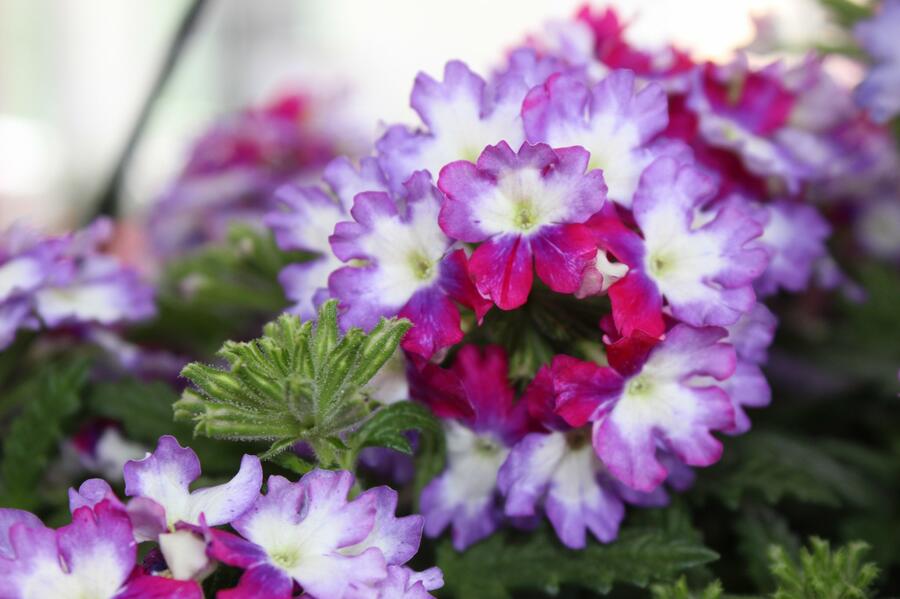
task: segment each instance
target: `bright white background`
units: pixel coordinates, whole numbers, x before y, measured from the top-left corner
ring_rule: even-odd
[[[414,75],[421,69],[437,75],[448,58],[462,58],[482,72],[497,64],[503,52],[528,33],[539,31],[545,20],[571,17],[584,0],[211,0],[196,35],[158,107],[128,178],[128,205],[134,210],[150,201],[183,160],[186,145],[214,116],[266,97],[292,84],[308,86],[329,100],[337,122],[362,139],[372,139],[382,121],[412,120],[407,98]],[[187,0],[0,0],[0,226],[22,217],[46,226],[63,227],[77,218],[103,185],[177,22],[188,4]],[[828,29],[814,0],[613,0],[624,16],[636,19],[629,33],[635,43],[651,45],[672,41],[702,57],[720,58],[753,39],[752,15],[775,13],[779,36],[790,46],[804,46]]]

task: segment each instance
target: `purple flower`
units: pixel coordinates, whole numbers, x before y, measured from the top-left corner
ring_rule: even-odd
[[[250,455],[243,456],[239,472],[229,483],[189,491],[189,487],[200,475],[200,464],[195,451],[180,446],[174,437],[166,435],[160,438],[156,450],[141,460],[130,461],[124,466],[125,495],[135,498],[129,505],[129,511],[138,513],[147,523],[144,534],[150,538],[166,531],[173,531],[177,523],[185,523],[196,526],[201,524],[201,514],[209,526],[228,524],[247,510],[256,499],[262,482],[262,469],[258,458]]]
[[[111,239],[112,221],[102,219],[85,229],[64,236],[43,238],[23,228],[14,227],[0,234],[0,349],[10,344],[18,328],[37,328],[42,324],[49,328],[73,325],[99,325],[106,326],[149,318],[155,313],[152,288],[142,283],[136,272],[124,266],[116,259],[100,252],[99,247]]]
[[[432,595],[427,592],[443,586],[443,575],[439,568],[433,567],[421,572],[416,572],[406,567],[398,566],[388,566],[387,570],[388,574],[386,578],[373,585],[361,588],[353,588],[344,596],[349,599],[433,599]]]
[[[409,319],[414,324],[403,340],[403,348],[428,358],[440,349],[459,342],[462,338],[457,302],[473,309],[480,320],[491,305],[479,295],[469,279],[467,259],[464,250],[456,249],[437,223],[442,197],[425,172],[419,172],[407,181],[405,201],[399,202],[386,192],[366,192],[357,194],[351,214],[355,221],[338,223],[330,240],[334,254],[344,261],[363,260],[363,266],[344,266],[330,276],[329,285],[332,295],[341,301],[343,326],[373,327],[382,316],[398,315]]]
[[[322,176],[336,200],[320,188],[307,186],[285,185],[275,194],[276,208],[265,216],[265,223],[273,232],[280,249],[292,251],[298,250],[315,254],[308,261],[286,266],[279,275],[279,279],[289,299],[297,303],[290,310],[305,319],[314,318],[319,305],[329,298],[328,283],[329,276],[344,265],[333,253],[329,240],[336,224],[346,219],[357,194],[366,191],[387,191],[386,182],[379,166],[373,158],[363,158],[358,169],[346,158],[340,157],[330,161]]]
[[[739,321],[728,328],[728,336],[726,340],[734,346],[737,359],[735,372],[720,385],[728,393],[734,412],[734,426],[724,431],[730,434],[742,434],[750,430],[751,424],[744,407],[765,407],[771,402],[771,390],[761,368],[767,359],[767,351],[773,339],[778,320],[764,304],[757,303],[752,310],[743,315]],[[715,384],[711,379],[709,384]]]
[[[854,29],[855,37],[876,63],[870,70],[865,79],[856,90],[856,97],[859,104],[868,110],[873,119],[879,122],[886,122],[900,112],[900,42],[897,38],[897,32],[900,28],[900,0],[885,0],[876,16],[871,19],[858,23]]]
[[[665,157],[658,160],[647,169],[634,196],[633,217],[644,239],[625,225],[610,205],[588,222],[602,251],[607,251],[628,267],[627,273],[609,287],[613,318],[620,334],[630,337],[635,330],[657,338],[663,333],[662,306],[664,298],[673,317],[693,326],[731,325],[756,302],[752,284],[767,265],[767,253],[750,243],[761,234],[762,228],[745,209],[734,203],[704,211],[700,208],[712,195],[714,189],[709,178],[693,166]]]
[[[573,293],[580,288],[583,268],[595,255],[596,247],[588,229],[581,224],[604,205],[606,188],[602,174],[597,170],[585,173],[590,155],[582,148],[573,147],[554,150],[545,144],[523,144],[516,154],[505,141],[485,149],[476,163],[457,161],[442,168],[438,184],[447,197],[440,211],[440,227],[449,237],[469,243],[482,242],[472,255],[469,268],[479,292],[507,311],[525,304],[532,285],[534,268],[542,281],[556,292]]]
[[[451,525],[454,548],[460,551],[493,533],[503,518],[497,499],[497,473],[513,446],[528,430],[529,425],[524,404],[515,402],[515,395],[508,379],[508,363],[505,352],[498,346],[477,347],[468,344],[460,349],[452,366],[446,370],[428,362],[412,366],[410,374],[411,397],[429,405],[438,417],[443,418],[447,442],[447,469],[426,486],[421,495],[421,509],[425,519],[425,534],[435,538]]]
[[[606,183],[609,187],[609,198],[629,208],[643,170],[660,155],[687,156],[687,148],[678,142],[667,141],[653,142],[655,138],[668,124],[667,102],[664,90],[656,83],[649,84],[639,91],[635,91],[635,75],[629,70],[616,70],[591,88],[581,76],[560,74],[551,76],[544,84],[531,90],[523,105],[522,113],[528,140],[533,143],[543,142],[555,147],[581,146],[590,153],[589,169],[601,169]]]
[[[316,174],[336,154],[335,132],[318,130],[312,117],[318,109],[307,95],[293,93],[278,98],[266,105],[247,109],[227,116],[212,126],[194,145],[182,172],[152,208],[147,226],[156,249],[166,256],[177,255],[202,244],[223,239],[230,225],[235,222],[257,223],[273,206],[272,193],[283,184]]]
[[[816,263],[828,254],[824,243],[831,231],[828,224],[815,208],[795,201],[778,200],[761,207],[759,219],[765,228],[757,244],[766,250],[770,256],[769,266],[755,283],[756,290],[763,296],[775,293],[780,288],[796,293],[804,290],[808,285]]]
[[[652,492],[667,478],[668,470],[657,455],[660,449],[670,452],[688,466],[708,466],[720,459],[722,444],[712,435],[712,431],[731,430],[734,425],[733,408],[728,395],[721,387],[707,382],[724,381],[735,372],[736,357],[733,347],[722,342],[727,332],[719,327],[697,328],[679,324],[666,333],[665,338],[653,348],[637,347],[638,355],[627,356],[609,351],[610,367],[602,367],[589,363],[579,363],[579,367],[562,369],[555,377],[557,412],[573,427],[593,422],[593,446],[604,466],[625,485],[642,492]]]
[[[86,597],[101,599],[164,599],[203,599],[201,588],[195,581],[185,581],[134,573],[137,547],[128,515],[112,501],[105,500],[92,507],[80,507],[73,512],[71,523],[56,530],[47,528],[33,515],[15,510],[0,509],[0,596],[11,599],[35,599],[47,597],[62,599],[82,599]]]
[[[900,264],[900,198],[899,191],[895,191],[893,196],[889,192],[880,194],[869,199],[864,205],[860,207],[862,212],[854,225],[854,231],[857,242],[872,256],[887,261]]]
[[[434,178],[446,164],[459,160],[475,160],[488,145],[504,140],[516,147],[525,139],[520,116],[521,103],[528,89],[525,80],[514,84],[510,77],[501,84],[488,89],[484,80],[459,60],[446,63],[443,81],[437,81],[422,72],[417,76],[411,97],[411,104],[428,129],[421,131],[410,131],[406,126],[398,125],[390,127],[377,143],[378,159],[395,193],[401,193],[403,184],[415,171],[427,170]]]
[[[307,261],[286,266],[279,275],[279,280],[288,298],[295,303],[291,310],[305,320],[315,317],[318,306],[328,298],[328,276],[342,265],[332,252],[328,240],[336,224],[347,217],[343,207],[318,188],[310,187],[289,186],[281,188],[277,194],[278,210],[269,213],[264,221],[274,232],[278,246],[285,250],[301,250],[317,254]]]
[[[388,579],[402,574],[389,569],[406,563],[417,552],[423,524],[421,516],[398,518],[394,515],[397,499],[396,492],[386,487],[370,489],[349,502],[347,496],[353,483],[351,473],[314,470],[293,484],[278,475],[268,478],[267,495],[259,495],[251,509],[231,524],[243,538],[220,530],[208,529],[211,555],[221,561],[245,570],[238,587],[220,594],[223,599],[253,598],[264,595],[275,599],[292,597],[295,582],[301,585],[305,593],[317,598],[368,596],[381,597],[375,590]],[[423,589],[439,586],[439,577],[429,576],[422,583]],[[363,596],[363,589],[372,594]]]
[[[588,530],[601,542],[610,542],[617,537],[619,526],[624,516],[624,503],[614,483],[591,446],[590,431],[582,428],[566,432],[530,433],[513,448],[498,474],[498,485],[506,499],[505,511],[508,516],[527,517],[536,515],[538,505],[542,502],[547,516],[563,544],[574,549],[585,548]]]

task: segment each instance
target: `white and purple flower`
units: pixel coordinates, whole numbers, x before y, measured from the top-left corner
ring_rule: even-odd
[[[343,261],[362,261],[362,265],[348,265],[334,272],[328,281],[331,294],[341,302],[343,325],[368,329],[376,325],[381,317],[397,315],[409,319],[414,325],[401,342],[404,349],[428,358],[440,349],[459,342],[463,337],[457,303],[473,309],[480,320],[491,304],[480,296],[470,281],[468,260],[464,250],[455,248],[452,240],[439,228],[438,219],[442,196],[425,172],[417,172],[404,186],[407,194],[399,201],[386,192],[366,192],[356,195],[351,213],[354,220],[338,223],[331,238],[331,245],[335,255]]]
[[[877,14],[872,18],[858,23],[854,29],[855,37],[876,63],[869,71],[865,79],[856,90],[856,98],[860,105],[866,108],[873,119],[879,122],[885,122],[900,113],[900,43],[897,38],[897,32],[900,28],[900,0],[885,0]]]
[[[425,534],[430,537],[437,537],[450,525],[454,547],[460,551],[493,533],[502,521],[497,485],[497,473],[508,455],[511,447],[527,433],[529,424],[524,404],[515,402],[515,395],[508,379],[508,362],[504,350],[497,346],[480,347],[468,345],[460,349],[452,366],[448,370],[429,363],[412,365],[411,370],[411,397],[430,406],[437,416],[443,419],[447,440],[447,469],[427,485],[421,495],[421,509],[425,519]]]
[[[367,191],[387,191],[386,182],[379,166],[373,158],[362,158],[358,169],[346,158],[340,157],[331,161],[322,175],[332,195],[317,187],[290,184],[282,187],[275,194],[276,208],[266,215],[265,223],[273,231],[277,243],[282,250],[310,252],[314,255],[307,261],[286,266],[279,275],[279,280],[289,299],[296,303],[290,310],[304,319],[314,318],[319,305],[330,297],[328,282],[330,275],[344,265],[334,254],[329,240],[337,223],[346,220],[357,194]]]
[[[763,296],[771,295],[781,289],[796,293],[806,289],[813,274],[816,264],[827,256],[825,242],[832,230],[827,222],[814,207],[796,201],[778,200],[757,208],[758,217],[764,228],[763,234],[757,241],[758,246],[766,250],[770,257],[768,266],[761,276],[755,281],[754,286],[758,293]]]
[[[589,221],[601,252],[608,252],[628,267],[623,277],[622,270],[615,271],[616,281],[608,289],[613,308],[612,312],[618,331],[625,336],[631,336],[635,330],[657,338],[665,331],[662,315],[663,299],[673,317],[693,326],[721,326],[733,324],[755,304],[753,281],[766,269],[767,252],[752,246],[752,241],[760,236],[762,229],[749,213],[734,203],[703,211],[703,203],[711,198],[714,188],[709,178],[694,167],[671,158],[661,158],[646,170],[634,197],[633,217],[643,237],[625,225],[611,204]],[[607,265],[604,272],[612,272]]]
[[[418,550],[423,523],[422,516],[395,517],[397,493],[386,487],[371,488],[350,501],[347,497],[354,480],[350,473],[313,470],[294,484],[277,475],[268,478],[266,495],[259,495],[250,510],[231,523],[241,536],[215,529],[207,529],[211,555],[222,562],[245,569],[237,588],[219,593],[223,599],[248,599],[264,596],[276,599],[292,597],[295,581],[308,596],[319,599],[348,597],[389,597],[385,590],[400,586],[410,599],[430,596],[425,592],[443,584],[438,570],[415,574],[403,566]]]
[[[503,84],[489,87],[484,80],[459,60],[446,63],[443,81],[437,81],[422,72],[417,76],[411,96],[411,104],[428,129],[414,132],[402,125],[391,126],[377,143],[378,159],[395,193],[401,193],[403,184],[415,171],[426,170],[435,178],[445,165],[458,160],[475,160],[487,146],[504,140],[516,147],[525,139],[520,112],[522,101],[528,89],[526,81],[516,82],[514,75],[506,78]]]
[[[438,184],[447,197],[440,211],[440,228],[453,239],[480,244],[470,259],[469,269],[478,291],[505,311],[524,305],[530,292],[535,269],[539,278],[553,290],[562,293],[574,293],[580,288],[583,268],[595,256],[596,246],[584,222],[601,209],[605,201],[606,187],[600,170],[586,172],[590,156],[583,148],[573,147],[554,150],[545,144],[525,144],[515,153],[505,141],[485,149],[476,163],[457,161],[442,168]]]
[[[230,523],[248,509],[256,499],[262,482],[262,469],[258,457],[250,455],[243,456],[239,471],[232,480],[224,484],[190,490],[190,486],[201,474],[200,462],[195,452],[189,448],[182,447],[174,437],[167,435],[160,438],[156,450],[142,459],[130,461],[124,465],[125,494],[133,498],[128,507],[133,518],[140,519],[144,526],[139,531],[136,523],[136,532],[146,535],[142,540],[154,539],[161,534],[174,531],[177,524],[182,523],[197,526],[201,525],[201,516],[207,525],[214,526]]]
[[[85,505],[74,510],[71,523],[56,530],[45,527],[34,515],[17,510],[0,509],[0,595],[5,599],[42,599],[48,597],[64,599],[202,599],[203,594],[198,582],[148,575],[135,566],[137,547],[129,517],[113,500],[104,500],[91,507]]]
[[[543,142],[553,147],[581,146],[590,153],[589,169],[601,169],[609,192],[609,198],[625,207],[631,207],[632,198],[644,169],[662,155],[687,158],[687,148],[679,142],[656,139],[668,124],[667,100],[663,89],[654,82],[637,91],[634,73],[627,70],[615,70],[591,88],[582,76],[570,74],[554,74],[543,85],[532,88],[524,102],[522,113],[528,140],[533,143]]]
[[[608,368],[586,363],[562,369],[554,378],[558,414],[575,428],[593,421],[593,446],[598,456],[610,473],[632,489],[643,492],[653,492],[666,478],[669,472],[658,455],[660,451],[669,452],[689,466],[708,466],[720,459],[722,444],[710,433],[734,429],[734,411],[728,394],[714,382],[724,381],[734,373],[736,362],[734,347],[722,342],[728,332],[718,327],[696,328],[678,323],[667,332],[664,339],[656,346],[623,337],[624,348],[610,348]]]
[[[20,328],[56,328],[75,325],[106,326],[146,319],[156,314],[152,288],[141,282],[137,272],[125,266],[115,258],[100,251],[100,247],[112,237],[112,222],[102,218],[81,231],[58,237],[43,237],[18,225],[0,233],[0,350],[10,344]]]

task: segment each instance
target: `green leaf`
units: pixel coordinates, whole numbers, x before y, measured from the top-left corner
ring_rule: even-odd
[[[262,456],[270,459],[300,440],[311,444],[321,465],[328,467],[344,467],[353,460],[350,447],[343,443],[370,416],[371,407],[365,398],[364,386],[394,353],[410,324],[405,320],[383,319],[369,335],[354,327],[341,336],[337,323],[337,303],[332,300],[321,306],[316,324],[300,321],[296,316],[285,314],[265,326],[263,336],[250,342],[226,342],[218,354],[229,365],[228,369],[197,363],[188,364],[181,373],[194,384],[174,406],[176,419],[193,422],[197,434],[229,440],[269,441],[272,447]]]
[[[408,401],[403,401],[385,407],[375,412],[373,416],[364,423],[351,439],[351,443],[357,453],[365,447],[384,447],[412,455],[413,451],[405,432],[412,430],[421,431],[436,435],[443,435],[440,424],[427,408],[420,404]]]
[[[870,17],[872,13],[871,7],[865,5],[851,0],[819,0],[820,4],[826,9],[841,26],[850,27],[860,20]]]
[[[672,580],[684,571],[717,559],[718,555],[692,538],[658,527],[637,526],[623,529],[615,542],[605,545],[593,542],[581,550],[569,550],[559,543],[552,532],[545,528],[523,535],[513,533],[497,534],[460,554],[453,549],[449,541],[442,542],[437,549],[437,561],[444,574],[447,596],[459,599],[507,599],[518,596],[515,592],[522,589],[541,589],[554,595],[562,586],[576,587],[599,593],[607,593],[615,583],[625,583],[645,587],[651,582]]]
[[[787,550],[780,546],[773,546],[769,553],[772,573],[778,582],[778,588],[773,595],[774,599],[866,599],[874,596],[872,586],[878,575],[878,568],[872,563],[863,562],[863,558],[869,547],[865,543],[857,542],[846,545],[833,552],[827,541],[814,537],[810,541],[811,548],[804,548],[800,551],[799,560],[792,558]]]
[[[693,591],[689,588],[685,577],[681,577],[676,583],[670,584],[654,584],[651,589],[653,599],[721,599],[723,596],[723,591],[720,582],[716,581],[711,583],[702,590],[698,591]]]
[[[64,364],[47,366],[41,370],[35,393],[25,405],[23,410],[13,422],[4,440],[0,465],[0,505],[32,510],[38,500],[35,489],[47,465],[63,434],[63,423],[79,409],[81,392],[86,382],[88,366],[84,360]]]
[[[289,303],[278,280],[278,273],[288,264],[302,262],[314,257],[309,253],[286,252],[279,249],[272,234],[267,230],[245,224],[235,224],[230,228],[226,241],[205,246],[192,253],[169,262],[160,282],[157,300],[159,317],[134,331],[132,335],[136,339],[180,350],[192,355],[212,353],[225,339],[246,336],[273,314],[281,312]]]
[[[179,395],[169,386],[159,382],[151,382],[132,379],[101,383],[94,386],[87,402],[92,413],[121,422],[127,438],[154,447],[161,435],[174,435],[183,446],[190,446],[200,457],[206,476],[231,472],[243,452],[253,453],[253,447],[235,447],[208,439],[195,438],[192,427],[186,424],[172,421],[172,407]]]
[[[821,447],[826,441],[812,441],[772,432],[755,430],[753,434],[733,440],[726,449],[722,462],[706,471],[699,481],[696,492],[699,496],[714,495],[733,509],[737,509],[744,497],[757,498],[774,505],[785,498],[792,498],[801,502],[835,507],[846,504],[868,506],[879,494],[867,480],[852,468],[826,453]]]
[[[783,547],[787,554],[793,557],[799,553],[800,541],[790,529],[787,520],[777,512],[763,505],[749,505],[744,507],[735,525],[735,531],[738,536],[737,550],[742,563],[742,569],[757,588],[769,591],[776,587],[769,568],[768,551],[771,546],[776,545]]]

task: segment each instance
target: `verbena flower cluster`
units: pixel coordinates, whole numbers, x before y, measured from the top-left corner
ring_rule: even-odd
[[[83,331],[146,319],[156,314],[152,287],[141,281],[138,273],[101,249],[112,238],[113,223],[102,218],[81,231],[60,236],[44,236],[22,225],[16,224],[0,234],[0,350],[8,346],[20,329],[68,329]]]
[[[422,516],[395,517],[397,493],[388,487],[375,487],[349,499],[354,477],[350,472],[314,470],[295,483],[279,476],[268,477],[266,494],[259,493],[264,478],[258,457],[245,455],[235,477],[221,485],[189,489],[202,473],[197,455],[170,436],[163,436],[152,454],[124,465],[126,503],[120,500],[103,479],[90,479],[68,493],[72,522],[57,529],[47,528],[36,515],[17,509],[0,509],[0,596],[11,599],[45,597],[80,599],[87,597],[124,599],[155,598],[203,599],[200,583],[220,562],[244,570],[237,587],[219,592],[218,597],[231,599],[267,597],[274,599],[295,597],[295,586],[309,598],[424,599],[432,596],[427,592],[442,585],[441,572],[435,568],[418,573],[405,566],[418,549],[423,523]],[[156,545],[138,563],[137,545],[148,541]],[[221,529],[228,524],[237,534]]]
[[[165,256],[173,256],[208,242],[224,239],[230,225],[236,222],[260,223],[262,216],[273,207],[271,196],[273,191],[287,182],[314,179],[325,164],[343,148],[336,126],[325,127],[320,121],[323,110],[316,99],[308,94],[297,91],[281,95],[266,104],[223,117],[194,143],[187,161],[176,179],[153,205],[147,224],[149,236],[155,250]]]
[[[198,435],[246,443],[239,470],[229,482],[203,487],[198,455],[167,434],[147,456],[135,460],[169,425],[169,400],[163,401],[164,426],[134,438],[119,405],[109,410],[99,389],[138,404],[98,361],[84,398],[50,405],[64,414],[47,426],[60,428],[37,445],[62,440],[61,418],[87,413],[63,446],[84,468],[104,474],[68,491],[71,523],[52,529],[27,510],[0,508],[0,598],[203,598],[205,588],[223,599],[426,599],[443,584],[442,570],[411,567],[423,534],[462,551],[504,529],[553,531],[566,550],[556,558],[589,557],[617,539],[628,509],[664,507],[723,455],[723,438],[749,433],[753,411],[768,406],[772,395],[764,370],[778,326],[773,299],[797,293],[812,301],[836,290],[853,303],[865,295],[833,257],[866,255],[900,265],[900,156],[885,122],[900,115],[900,0],[887,0],[853,30],[872,65],[855,90],[836,80],[822,55],[762,64],[740,51],[728,62],[700,61],[675,46],[644,50],[626,39],[627,26],[613,10],[582,9],[572,20],[553,23],[508,52],[498,69],[481,75],[460,61],[449,61],[440,75],[418,74],[409,99],[420,123],[388,125],[362,159],[339,156],[339,136],[319,131],[310,97],[293,94],[218,122],[192,149],[189,162],[144,223],[164,266],[189,266],[172,287],[192,287],[194,270],[210,280],[245,266],[234,253],[184,254],[222,236],[237,220],[261,231],[267,253],[220,289],[262,312],[285,305],[272,276],[285,264],[278,278],[291,307],[254,341],[224,343],[218,365],[192,364],[180,372],[190,384],[173,407],[178,428],[189,422]],[[213,297],[182,313],[161,301],[159,329],[122,336],[120,328],[156,316],[153,287],[109,250],[115,231],[103,218],[75,233],[48,237],[18,225],[0,233],[0,351],[0,376],[45,357],[56,339],[90,341],[135,385],[156,377],[165,395],[186,360],[176,350],[200,359],[228,334],[237,340],[259,324],[256,311],[216,341],[212,330],[228,324],[232,310],[202,318],[230,299]],[[49,415],[19,397],[42,387],[27,379],[2,413],[35,420]],[[439,545],[419,558],[437,561],[450,576],[457,553]],[[4,361],[42,329],[51,342]],[[254,281],[269,284],[277,292],[256,304]],[[371,475],[399,485],[365,489]],[[190,323],[210,339],[185,339]],[[296,481],[262,472],[304,472]],[[642,570],[623,580],[652,581]],[[591,588],[612,583],[599,572]],[[148,422],[160,416],[148,400]],[[173,283],[161,274],[160,295]],[[58,515],[34,507],[50,523]],[[687,555],[690,568],[707,558]],[[155,351],[157,339],[176,341]]]
[[[276,193],[281,205],[266,218],[282,249],[312,251],[317,258],[285,268],[280,277],[297,313],[308,319],[326,297],[340,300],[342,325],[370,328],[383,316],[401,316],[414,323],[403,341],[410,397],[429,405],[446,424],[448,468],[421,493],[426,535],[437,536],[450,527],[457,549],[465,548],[505,524],[518,525],[543,511],[566,546],[583,548],[589,533],[604,543],[615,539],[627,504],[647,506],[667,503],[666,485],[679,490],[690,484],[693,469],[718,462],[723,446],[715,434],[740,435],[751,428],[747,409],[767,406],[771,394],[762,370],[777,321],[763,301],[774,293],[840,285],[844,279],[825,249],[830,227],[816,204],[838,178],[864,185],[882,176],[884,135],[852,101],[852,93],[832,80],[820,59],[755,67],[741,54],[727,64],[698,62],[674,47],[651,53],[629,45],[615,12],[584,9],[573,22],[557,24],[510,53],[501,69],[484,78],[459,61],[448,62],[440,79],[420,73],[413,87],[410,103],[421,119],[420,126],[390,125],[358,166],[341,157],[325,167],[324,186],[285,186]],[[542,322],[572,310],[587,319],[589,333],[546,345],[540,358],[522,365],[523,347],[541,336]],[[506,335],[510,327],[537,330],[537,334]]]

